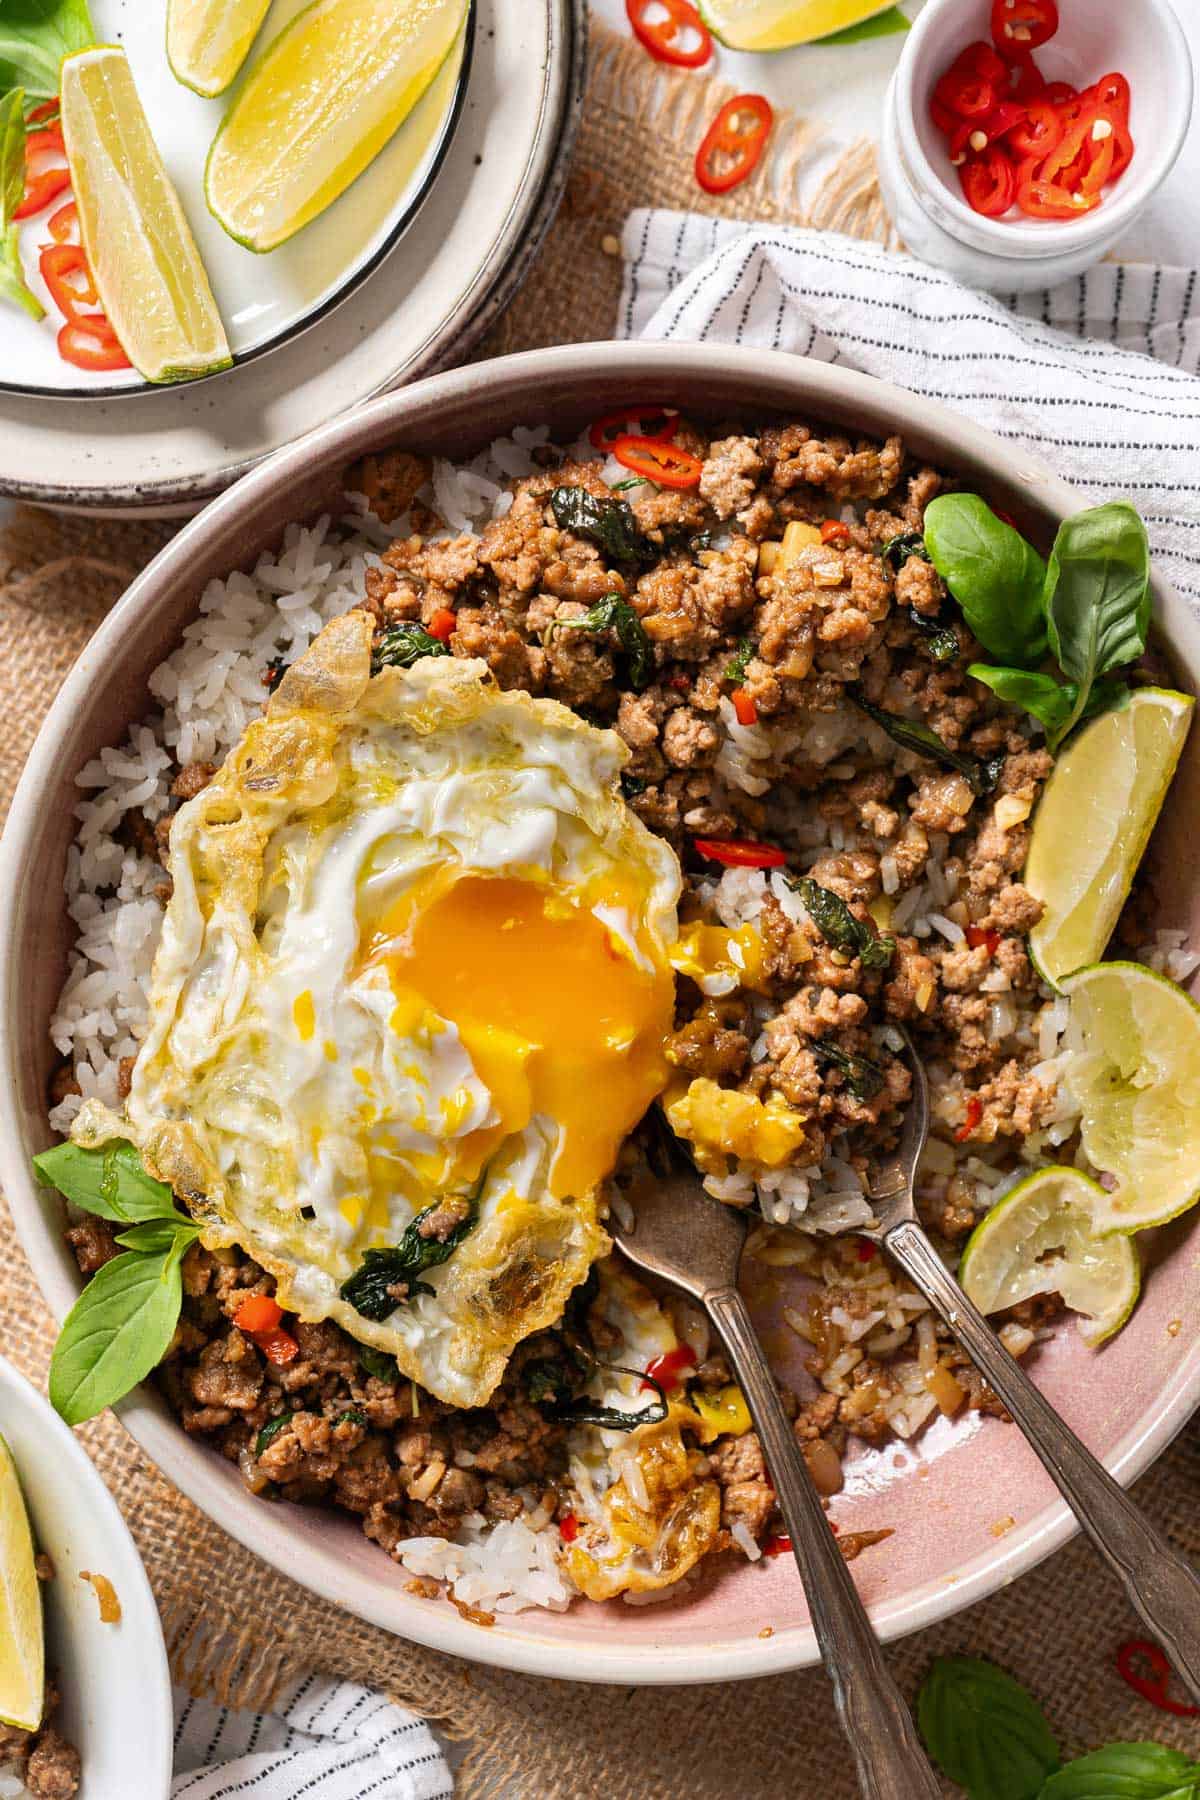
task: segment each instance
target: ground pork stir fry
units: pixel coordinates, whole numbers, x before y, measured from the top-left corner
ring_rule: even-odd
[[[17,1727],[0,1724],[0,1770],[15,1765],[30,1795],[39,1800],[71,1800],[79,1791],[81,1780],[81,1760],[78,1750],[59,1733],[53,1722],[60,1700],[59,1690],[52,1680],[47,1683],[42,1725],[36,1732],[27,1732]]]
[[[433,505],[432,464],[404,451],[366,458],[347,482],[396,533],[364,580],[381,656],[400,625],[425,628],[425,653],[484,659],[501,687],[553,698],[621,736],[631,753],[622,781],[630,807],[675,849],[685,876],[665,1112],[717,1196],[762,1211],[750,1252],[812,1278],[808,1302],[787,1317],[808,1348],[809,1390],[786,1401],[820,1492],[837,1493],[848,1442],[912,1434],[934,1409],[997,1408],[991,1393],[917,1297],[854,1232],[869,1160],[893,1140],[911,1089],[896,1024],[911,1031],[934,1085],[935,1138],[918,1197],[925,1222],[950,1255],[990,1203],[970,1171],[970,1152],[1011,1158],[1053,1123],[1056,1094],[1031,1017],[1039,998],[1024,939],[1041,906],[1021,883],[1030,816],[1053,763],[1031,723],[966,674],[979,649],[922,549],[923,512],[946,478],[911,461],[898,437],[879,445],[792,422],[755,431],[680,422],[673,443],[703,464],[698,484],[683,492],[642,483],[614,493],[604,464],[538,446],[535,474],[512,482],[511,504],[478,531],[453,532]],[[471,1519],[500,1524],[535,1508],[569,1540],[575,1534],[567,1420],[530,1371],[564,1359],[559,1333],[542,1333],[519,1347],[490,1406],[458,1412],[432,1398],[332,1324],[295,1323],[296,1359],[278,1367],[233,1320],[247,1297],[272,1293],[273,1280],[239,1251],[193,1248],[184,1260],[184,1313],[159,1378],[187,1431],[211,1438],[257,1492],[345,1507],[389,1554],[411,1537],[450,1537]],[[704,1353],[674,1375],[691,1415],[681,1426],[691,1479],[720,1490],[720,1527],[706,1547],[751,1553],[781,1528],[755,1432],[701,1430],[704,1398],[730,1390],[723,1357]],[[109,1225],[89,1216],[68,1232],[85,1275],[115,1254]],[[1030,1348],[1059,1305],[1053,1297],[1018,1308],[1002,1329],[1015,1354]],[[213,763],[178,768],[171,793],[181,803],[204,789]],[[622,1363],[619,1335],[596,1317],[590,1327],[605,1356]],[[163,853],[170,820],[158,820],[141,849]],[[902,727],[916,720],[940,741],[915,746]],[[848,1556],[886,1532],[839,1539]]]

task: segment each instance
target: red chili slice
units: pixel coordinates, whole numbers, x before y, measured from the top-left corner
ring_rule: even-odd
[[[36,215],[69,185],[70,177],[61,125],[54,124],[27,134],[25,142],[25,193],[20,205],[12,212],[12,218],[17,221]],[[60,160],[46,161],[47,157]]]
[[[820,528],[822,544],[839,544],[844,545],[850,543],[850,529],[848,524],[841,520],[825,519]]]
[[[1026,106],[1013,100],[1001,100],[993,110],[981,123],[981,128],[985,131],[990,142],[1009,135],[1023,123],[1027,116]]]
[[[765,1540],[762,1546],[762,1555],[770,1557],[791,1553],[793,1547],[791,1537],[785,1534],[776,1534]]]
[[[878,1252],[875,1244],[869,1240],[860,1239],[856,1247],[857,1261],[864,1263],[872,1261]]]
[[[1008,133],[1008,143],[1021,158],[1040,158],[1050,153],[1061,141],[1064,131],[1064,126],[1057,108],[1046,99],[1032,100],[1025,105],[1025,118]]]
[[[36,105],[28,114],[28,124],[35,124],[58,119],[60,111],[60,102],[58,96],[54,96]]]
[[[659,486],[678,491],[685,491],[698,486],[703,469],[702,461],[690,452],[666,442],[631,436],[622,436],[611,447],[611,453],[623,466]]]
[[[1039,165],[1035,159],[1027,159],[1017,172],[1016,191],[1017,206],[1029,217],[1056,220],[1074,218],[1094,209],[1100,204],[1101,194],[1085,195],[1044,179],[1038,173]]]
[[[1127,120],[1131,104],[1131,92],[1128,80],[1119,72],[1112,72],[1103,76],[1092,87],[1090,91],[1102,108],[1119,110]]]
[[[986,947],[989,956],[995,957],[1002,939],[1000,932],[994,929],[975,926],[967,926],[965,934],[968,948]]]
[[[673,439],[680,423],[679,414],[668,414],[658,407],[647,406],[630,408],[604,415],[592,424],[588,433],[589,442],[596,450],[609,450],[619,436],[632,435],[654,442],[667,442]]]
[[[983,1103],[977,1096],[971,1096],[967,1103],[966,1116],[963,1124],[954,1131],[954,1137],[957,1142],[964,1142],[969,1138],[981,1120],[983,1112]]]
[[[84,370],[96,372],[119,370],[132,367],[110,323],[104,314],[96,314],[69,321],[59,332],[57,342],[58,351],[65,361]]]
[[[726,193],[748,178],[760,161],[774,121],[771,104],[761,95],[743,94],[732,99],[721,108],[700,145],[695,162],[696,180],[707,193],[718,195]]]
[[[277,1328],[283,1319],[283,1310],[271,1295],[250,1295],[241,1303],[234,1315],[234,1324],[241,1330],[251,1335]]]
[[[957,115],[934,95],[930,99],[930,114],[934,123],[943,134],[949,136],[956,128],[960,122]]]
[[[47,245],[40,252],[39,269],[57,307],[67,320],[75,322],[85,321],[93,316],[101,301],[82,245],[64,243]]]
[[[1001,217],[1011,206],[1016,195],[1016,173],[1011,159],[998,147],[992,146],[959,167],[959,176],[964,196],[973,210],[985,217]]]
[[[964,68],[953,67],[940,78],[934,89],[934,97],[960,119],[982,119],[995,108],[999,98],[997,84]]]
[[[46,228],[55,244],[79,244],[81,240],[78,213],[76,203],[72,199],[54,212],[47,221]]]
[[[713,54],[713,40],[696,8],[686,0],[626,0],[627,17],[637,38],[656,59],[673,66],[696,68],[703,66]],[[666,17],[652,19],[646,16],[655,11],[665,12]]]
[[[747,840],[695,838],[694,845],[699,854],[706,859],[728,867],[774,868],[786,865],[786,854],[778,847]]]
[[[1026,104],[1032,99],[1047,99],[1046,80],[1031,54],[1010,66],[1011,97]]]
[[[1174,1670],[1159,1645],[1143,1640],[1130,1640],[1120,1646],[1116,1658],[1117,1671],[1132,1689],[1160,1710],[1176,1716],[1200,1716],[1200,1707],[1174,1699],[1167,1689]]]
[[[269,1362],[276,1366],[283,1366],[293,1361],[299,1353],[299,1343],[285,1330],[278,1328],[256,1333],[253,1341]]]
[[[998,51],[1008,60],[1023,58],[1050,40],[1059,29],[1059,15],[1055,0],[993,0],[991,15],[991,34]]]
[[[758,722],[758,713],[756,704],[752,697],[747,694],[744,689],[739,687],[732,692],[730,696],[739,725],[752,726]]]
[[[696,1365],[697,1361],[696,1354],[688,1344],[681,1343],[671,1350],[651,1360],[646,1369],[647,1380],[641,1383],[642,1391],[652,1391],[652,1384],[656,1382],[665,1389],[678,1385],[683,1371]]]
[[[437,608],[430,619],[427,628],[430,636],[444,643],[452,636],[457,626],[456,614],[452,610],[445,608]]]
[[[1058,80],[1046,84],[1041,97],[1052,104],[1060,108],[1079,99],[1079,90],[1066,81]]]
[[[573,1542],[578,1536],[578,1520],[575,1514],[567,1513],[559,1520],[559,1533],[564,1542]]]

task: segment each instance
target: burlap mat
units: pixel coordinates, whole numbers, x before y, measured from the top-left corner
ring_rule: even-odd
[[[177,1677],[237,1703],[261,1705],[279,1684],[313,1663],[386,1689],[472,1745],[459,1779],[464,1797],[507,1794],[538,1800],[687,1796],[691,1800],[788,1794],[803,1800],[854,1800],[856,1789],[820,1672],[690,1690],[605,1690],[510,1675],[461,1663],[397,1640],[322,1603],[241,1549],[169,1487],[109,1416],[81,1433],[137,1537],[161,1610]],[[584,124],[567,202],[527,287],[484,348],[484,354],[610,335],[620,283],[616,238],[631,206],[701,202],[689,169],[696,141],[724,94],[700,77],[661,77],[635,45],[597,28]],[[1191,1722],[1163,1719],[1135,1698],[1113,1672],[1113,1650],[1136,1624],[1090,1550],[1076,1543],[1039,1570],[957,1620],[896,1647],[892,1662],[910,1694],[935,1651],[968,1650],[999,1659],[1043,1699],[1066,1746],[1078,1750],[1114,1738],[1156,1737],[1200,1753],[1200,1733]],[[108,606],[167,536],[170,527],[75,522],[24,510],[0,540],[0,819],[38,725],[61,679]],[[784,117],[774,164],[717,210],[886,236],[869,145],[844,156],[802,216],[796,200],[798,172],[813,149],[813,128]],[[1,1208],[0,1304],[5,1352],[33,1379],[43,1384],[53,1332],[48,1315]],[[1138,1498],[1150,1516],[1190,1553],[1200,1557],[1196,1504],[1200,1432],[1193,1428],[1139,1485]]]

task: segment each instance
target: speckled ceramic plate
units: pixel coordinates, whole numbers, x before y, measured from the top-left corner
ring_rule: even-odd
[[[237,368],[289,341],[346,298],[397,246],[430,191],[453,134],[467,86],[477,7],[471,6],[462,36],[417,107],[365,172],[312,224],[269,255],[258,255],[233,241],[208,211],[204,191],[205,162],[216,131],[256,56],[310,1],[275,0],[241,76],[220,98],[204,99],[181,85],[172,74],[165,51],[165,0],[94,0],[92,11],[98,42],[121,44],[128,53],[139,94],[197,240],[222,315]],[[154,390],[135,370],[106,374],[80,371],[57,354],[56,337],[62,320],[37,269],[37,249],[46,239],[44,215],[20,226],[22,259],[29,283],[48,310],[38,323],[14,306],[0,306],[0,388],[21,393],[94,399],[119,395],[146,395]],[[230,371],[208,379],[227,381]]]
[[[231,310],[222,287],[224,263],[203,243],[227,316],[241,316],[247,336],[242,365],[200,383],[81,398],[0,391],[0,493],[59,506],[110,512],[187,513],[258,460],[361,401],[463,354],[510,298],[560,197],[582,84],[582,0],[475,0],[474,46],[456,127],[443,141],[440,168],[426,168],[419,207],[405,230],[403,210],[387,209],[390,150],[324,217],[271,257],[254,257],[225,239],[233,265],[244,258],[258,279]],[[153,13],[160,27],[165,0],[97,0],[97,24],[122,10]],[[285,286],[294,303],[290,314],[268,272],[280,255],[290,259]],[[252,346],[259,303],[272,354]],[[218,107],[179,90],[180,106]],[[342,240],[342,208],[354,241],[353,255]],[[352,264],[356,285],[346,298],[344,276]],[[453,109],[453,82],[441,101]],[[0,335],[0,384],[4,381],[3,339]],[[218,241],[225,235],[203,215]],[[329,280],[336,265],[342,285]]]
[[[257,469],[182,531],[138,579],[88,645],[47,717],[14,801],[0,877],[0,1174],[25,1249],[49,1303],[61,1319],[79,1291],[79,1273],[62,1238],[58,1199],[31,1181],[29,1157],[49,1141],[45,1097],[53,1056],[47,1025],[66,970],[72,928],[61,897],[77,770],[149,707],[146,679],[193,617],[204,584],[277,543],[286,521],[338,506],[343,469],[361,453],[392,446],[467,457],[516,425],[546,422],[568,443],[586,423],[641,394],[715,420],[772,413],[828,421],[856,435],[901,433],[915,454],[960,473],[1045,547],[1079,496],[1043,464],[952,410],[844,368],[777,353],[703,345],[613,343],[573,346],[468,366],[372,402]],[[651,1607],[577,1604],[564,1614],[501,1615],[489,1631],[463,1619],[446,1600],[425,1601],[347,1515],[255,1500],[234,1466],[184,1432],[149,1387],[121,1404],[121,1417],[147,1454],[191,1499],[244,1544],[327,1599],[397,1633],[448,1652],[546,1676],[627,1684],[705,1682],[766,1674],[817,1662],[818,1650],[795,1568],[786,1556],[750,1563],[715,1558],[694,1591]],[[1075,1531],[1072,1515],[1015,1428],[972,1414],[934,1424],[915,1441],[868,1450],[855,1459],[833,1515],[845,1531],[887,1528],[895,1535],[854,1562],[853,1571],[881,1637],[892,1638],[948,1617],[1027,1572]],[[1147,1264],[1144,1296],[1125,1330],[1096,1353],[1067,1325],[1040,1349],[1033,1374],[1053,1404],[1122,1482],[1130,1482],[1163,1450],[1200,1402],[1197,1262],[1200,1208],[1141,1241]],[[1200,805],[1200,734],[1192,734],[1151,849],[1152,926],[1196,928],[1200,921],[1193,838]],[[1155,575],[1154,616],[1178,686],[1200,689],[1200,628],[1183,600]],[[756,1266],[755,1316],[781,1376],[795,1378],[801,1346],[782,1324],[781,1306],[799,1298],[794,1273]]]

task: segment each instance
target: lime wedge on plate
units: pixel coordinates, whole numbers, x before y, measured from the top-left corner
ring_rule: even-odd
[[[0,1437],[0,1723],[34,1731],[41,1722],[44,1697],[44,1640],[40,1587],[36,1573],[32,1535],[14,1463],[6,1442]]]
[[[61,74],[61,118],[84,245],[104,308],[127,356],[148,382],[167,382],[201,376],[229,366],[232,359],[220,316],[192,233],[152,137],[123,49],[100,45],[65,58]]]
[[[1099,1184],[1070,1166],[1054,1166],[1029,1175],[994,1205],[970,1236],[959,1267],[959,1279],[966,1293],[985,1314],[996,1313],[1039,1294],[1059,1292],[1067,1306],[1080,1315],[1078,1327],[1087,1344],[1096,1347],[1125,1323],[1138,1297],[1140,1278],[1139,1256],[1130,1238],[1118,1235],[1098,1236],[1095,1227],[1096,1210],[1109,1198]]]
[[[272,0],[168,0],[166,54],[175,79],[205,97],[215,97],[229,86],[247,56]]]
[[[775,51],[821,39],[893,10],[892,0],[699,0],[699,12],[710,33],[729,48],[746,51]]]
[[[206,196],[210,210],[228,233],[248,249],[266,253],[287,240],[319,214],[370,164],[423,96],[457,41],[467,13],[468,0],[317,0],[286,27],[251,68],[211,147],[206,174]]]
[[[1030,934],[1030,950],[1039,972],[1055,986],[1062,986],[1064,977],[1100,958],[1116,922],[1167,791],[1188,732],[1195,703],[1192,697],[1161,688],[1137,690],[1123,709],[1103,714],[1080,731],[1061,754],[1045,787],[1035,815],[1023,882],[1045,905],[1045,914]]]
[[[1092,1165],[1117,1178],[1117,1187],[1094,1206],[1097,1231],[1129,1232],[1164,1223],[1190,1207],[1200,1196],[1200,1009],[1178,985],[1137,963],[1104,962],[1078,972],[1062,984],[1072,1004],[1067,1044],[1080,1043],[1066,1067],[1070,1090],[1082,1107],[1081,1142]]]

